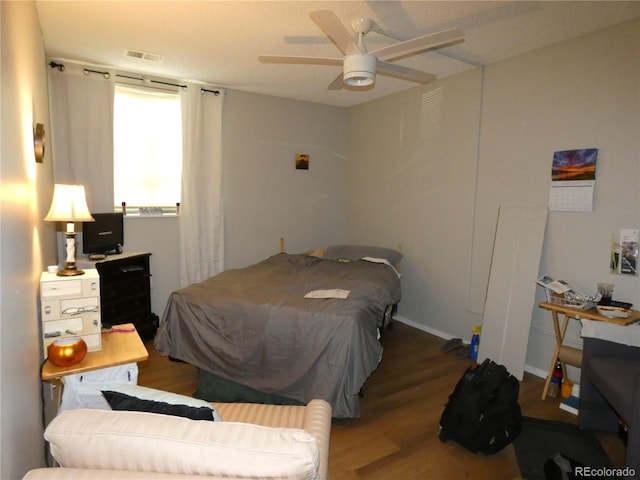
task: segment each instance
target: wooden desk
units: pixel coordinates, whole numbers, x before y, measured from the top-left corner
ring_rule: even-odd
[[[576,348],[563,345],[564,338],[569,320],[572,319],[578,320],[583,319],[607,322],[622,325],[629,325],[640,320],[640,311],[631,310],[631,314],[627,319],[616,318],[612,318],[601,315],[594,307],[590,309],[583,310],[560,305],[548,302],[541,302],[538,307],[551,311],[556,341],[556,348],[553,355],[543,390],[542,395],[542,401],[546,398],[553,373],[557,361],[560,361],[564,378],[567,378],[566,363],[577,367],[581,367],[582,359],[582,351]],[[563,315],[563,320],[562,325],[560,325],[559,314]]]
[[[67,375],[75,374],[147,360],[148,352],[132,323],[113,326],[113,331],[102,332],[102,347],[101,351],[88,352],[83,360],[75,365],[67,367],[57,367],[47,360],[43,365],[41,376],[42,380],[62,386],[62,378]],[[61,393],[59,388],[55,404],[60,405]]]

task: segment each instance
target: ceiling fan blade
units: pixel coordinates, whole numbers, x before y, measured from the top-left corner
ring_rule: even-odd
[[[381,61],[377,61],[377,73],[423,84],[428,83],[436,79],[436,76],[428,73],[396,64]]]
[[[310,17],[344,55],[360,52],[357,44],[352,36],[332,10],[322,10],[310,12]]]
[[[456,27],[436,33],[426,35],[378,49],[374,51],[368,52],[383,60],[388,60],[395,58],[407,56],[426,50],[440,48],[462,42],[464,41],[464,32]]]
[[[328,85],[328,90],[340,90],[344,87],[343,80],[343,73],[341,73]]]
[[[335,66],[342,66],[343,60],[341,59],[318,57],[286,56],[287,55],[260,55],[258,58],[260,62],[265,63],[292,64],[326,65]]]

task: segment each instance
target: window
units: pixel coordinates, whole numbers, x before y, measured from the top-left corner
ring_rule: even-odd
[[[121,85],[116,85],[114,101],[114,206],[117,212],[126,201],[127,214],[136,213],[141,206],[154,213],[168,213],[176,211],[176,204],[180,202],[181,194],[182,152],[182,127],[180,97],[178,93],[166,91]]]

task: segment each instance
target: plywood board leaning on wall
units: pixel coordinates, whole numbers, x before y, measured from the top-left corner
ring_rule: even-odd
[[[535,292],[548,209],[542,208],[500,207],[493,252],[478,355],[478,363],[489,358],[505,366],[513,375],[522,381],[530,326],[535,300]]]

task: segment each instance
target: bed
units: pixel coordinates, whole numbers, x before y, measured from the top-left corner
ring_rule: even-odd
[[[228,270],[206,280],[173,292],[170,296],[155,341],[155,346],[159,353],[200,368],[200,384],[195,395],[209,401],[230,401],[216,396],[236,386],[233,401],[305,404],[312,399],[321,398],[331,403],[334,418],[354,418],[360,415],[359,394],[365,382],[380,362],[382,355],[379,333],[392,308],[401,298],[400,276],[395,266],[403,255],[397,250],[362,246],[334,246],[313,254],[277,254],[249,267]]]

